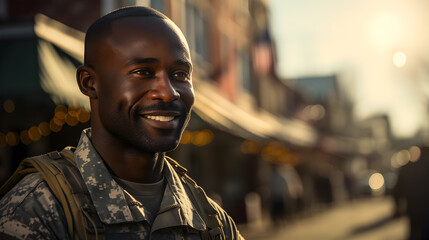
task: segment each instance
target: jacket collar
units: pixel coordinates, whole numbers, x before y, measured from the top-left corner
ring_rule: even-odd
[[[82,134],[74,155],[76,160],[77,165],[82,175],[84,181],[87,186],[92,201],[102,222],[106,224],[110,224],[133,221],[133,217],[129,208],[122,189],[113,179],[110,174],[102,159],[92,144],[91,139],[91,133],[90,129],[85,129]]]
[[[189,226],[195,229],[202,231],[206,229],[206,224],[205,224],[186,191],[184,184],[169,162],[165,160],[164,175],[167,181],[167,185],[165,191],[157,216],[152,226],[152,232],[162,228],[177,226]]]
[[[129,222],[136,222],[146,220],[144,206],[136,206],[135,199],[122,189],[113,179],[104,162],[92,144],[91,139],[91,129],[85,129],[82,134],[74,155],[76,160],[77,165],[87,186],[91,198],[101,221],[106,224],[115,224]],[[158,214],[155,219],[152,226],[152,231],[167,227],[178,226],[188,226],[201,231],[206,229],[206,226],[188,195],[181,179],[169,163],[166,160],[164,166],[164,176],[167,182],[163,197]]]

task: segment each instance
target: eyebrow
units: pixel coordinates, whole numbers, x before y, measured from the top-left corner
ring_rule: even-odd
[[[158,63],[159,61],[158,59],[154,58],[136,58],[126,63],[127,66],[131,66],[137,64],[149,64]],[[191,70],[193,69],[193,68],[192,64],[188,61],[183,59],[180,59],[176,61],[175,64],[180,65],[186,67]]]
[[[193,68],[192,64],[188,61],[181,59],[179,60],[177,60],[176,63],[177,65],[181,65],[186,67],[190,70],[194,69]]]

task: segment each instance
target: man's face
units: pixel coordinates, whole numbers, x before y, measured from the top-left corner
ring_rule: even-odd
[[[96,82],[98,107],[98,117],[102,127],[115,138],[124,144],[142,151],[153,152],[164,152],[174,149],[178,144],[182,133],[190,117],[190,112],[194,102],[194,95],[191,76],[192,68],[189,50],[183,36],[169,21],[154,17],[128,17],[112,22],[110,31],[106,40],[101,43],[99,57],[93,68],[99,78]]]

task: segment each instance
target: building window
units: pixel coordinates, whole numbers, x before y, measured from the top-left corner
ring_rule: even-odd
[[[244,49],[240,52],[238,60],[238,65],[239,71],[237,71],[239,75],[237,78],[241,80],[241,84],[243,88],[249,92],[252,90],[251,85],[252,80],[251,79],[252,75],[251,74],[251,66],[249,50],[245,49]]]
[[[151,7],[163,13],[165,13],[164,10],[165,12],[165,7],[164,0],[151,0],[150,4],[150,8]]]
[[[210,40],[209,23],[207,16],[202,9],[198,7],[194,4],[189,1],[186,1],[186,36],[191,49],[197,54],[197,58],[201,58],[198,60],[203,60],[208,62],[210,58],[209,53]]]

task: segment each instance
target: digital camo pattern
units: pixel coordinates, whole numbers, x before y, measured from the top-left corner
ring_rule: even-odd
[[[90,139],[90,130],[87,129],[82,132],[81,138],[74,154],[76,162],[86,184],[92,200],[102,222],[108,224],[112,224],[125,222],[134,220],[127,203],[125,199],[123,190],[113,179],[103,161],[93,146]]]
[[[91,134],[89,128],[82,133],[81,139],[76,149],[75,154],[76,161],[88,188],[92,199],[96,205],[97,214],[105,224],[105,239],[184,239],[188,240],[201,239],[199,232],[205,230],[206,226],[195,206],[194,200],[190,198],[183,181],[166,160],[164,175],[167,183],[159,211],[152,225],[146,220],[144,207],[118,185],[112,178],[103,161],[94,148],[90,140]],[[15,186],[0,202],[0,231],[18,239],[69,239],[67,232],[67,222],[60,204],[51,193],[39,173],[28,175]],[[212,202],[219,214],[223,223],[226,239],[241,239],[237,229],[231,218],[218,206]]]
[[[59,203],[53,195],[39,173],[34,173],[26,176],[0,201],[0,232],[16,237],[18,239],[69,239],[68,237],[64,213]]]

